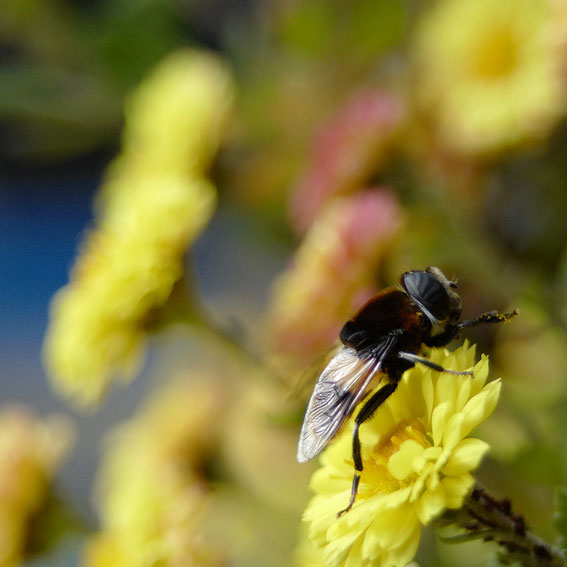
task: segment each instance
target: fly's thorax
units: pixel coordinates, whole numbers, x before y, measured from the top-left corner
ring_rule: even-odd
[[[403,290],[396,286],[392,286],[378,293],[361,307],[351,320],[344,325],[340,335],[341,341],[346,345],[358,349],[368,347],[368,343],[372,341],[378,341],[394,332],[420,328],[420,324],[415,321],[417,310],[415,305]]]

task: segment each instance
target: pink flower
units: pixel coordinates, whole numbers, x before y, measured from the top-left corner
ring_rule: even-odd
[[[395,195],[387,188],[379,188],[336,199],[327,207],[310,228],[295,255],[292,264],[275,283],[269,322],[271,328],[273,345],[278,352],[290,354],[306,360],[329,348],[337,338],[341,326],[361,304],[376,291],[375,276],[380,260],[401,223],[401,215]]]
[[[334,115],[318,134],[307,169],[295,189],[290,204],[290,212],[294,226],[302,233],[309,227],[324,204],[333,197],[346,193],[363,185],[369,175],[381,167],[385,160],[401,125],[404,112],[403,104],[397,97],[385,91],[376,89],[367,89],[358,92]]]

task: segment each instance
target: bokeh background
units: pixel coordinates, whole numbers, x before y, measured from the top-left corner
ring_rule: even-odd
[[[551,542],[559,536],[553,522],[556,490],[567,481],[567,391],[567,5],[561,0],[517,0],[461,2],[295,0],[126,0],[86,2],[66,0],[3,0],[0,4],[0,189],[1,309],[0,454],[0,565],[220,565],[253,566],[319,565],[314,559],[295,551],[314,464],[295,463],[296,440],[309,387],[297,387],[333,344],[341,325],[363,301],[407,270],[435,265],[458,280],[466,318],[491,309],[522,311],[511,325],[473,329],[466,336],[491,357],[492,376],[505,379],[499,409],[477,434],[493,446],[477,477],[496,495],[508,496],[534,532]],[[207,54],[230,75],[231,108],[201,175],[214,183],[217,202],[211,220],[176,252],[185,268],[164,298],[134,324],[148,341],[127,385],[114,385],[85,411],[58,382],[56,366],[43,351],[52,296],[68,283],[76,255],[85,253],[83,242],[103,224],[96,197],[111,175],[107,167],[128,147],[128,103],[152,79],[159,99],[160,85],[153,70],[185,50]],[[416,560],[419,565],[486,565],[495,550],[485,544],[446,545],[427,531]],[[132,176],[132,195],[121,206],[136,208],[136,180]],[[175,115],[163,123],[177,140]]]

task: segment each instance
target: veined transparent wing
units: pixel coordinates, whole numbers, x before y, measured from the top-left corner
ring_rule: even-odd
[[[354,348],[344,347],[331,359],[320,375],[308,404],[300,435],[297,456],[298,462],[304,462],[313,458],[320,453],[335,435],[343,423],[352,413],[358,403],[368,391],[369,384],[380,370],[382,365],[382,357],[371,356],[361,359]]]

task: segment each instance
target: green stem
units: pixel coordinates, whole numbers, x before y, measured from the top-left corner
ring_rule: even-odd
[[[268,365],[262,352],[251,343],[248,332],[237,319],[228,320],[228,323],[219,323],[193,292],[194,287],[186,277],[176,284],[167,302],[157,313],[157,318],[152,320],[148,327],[154,330],[173,323],[182,323],[195,328],[224,347],[239,358],[252,365],[265,373],[266,371],[287,389],[287,385],[284,379]]]

